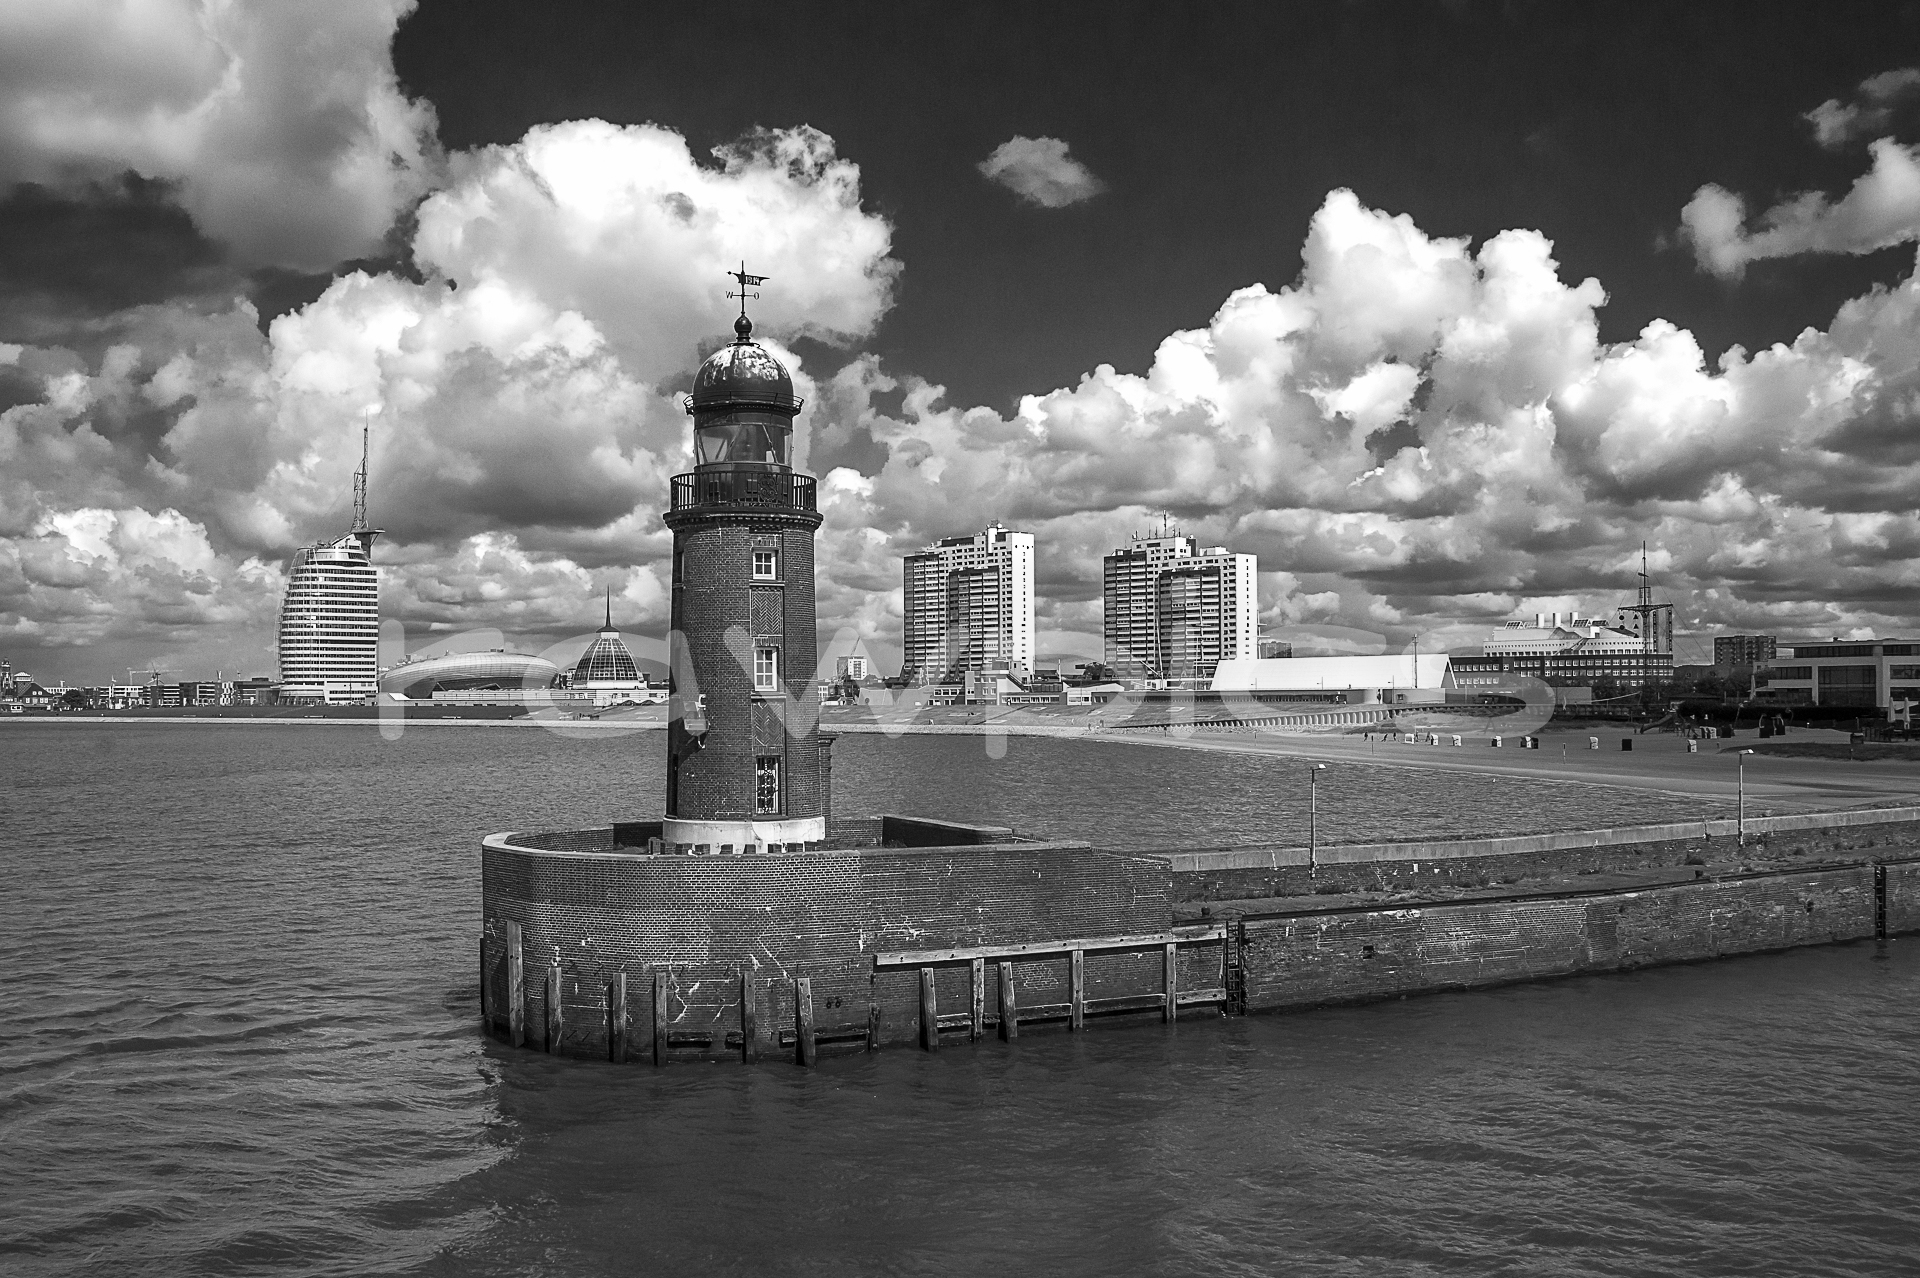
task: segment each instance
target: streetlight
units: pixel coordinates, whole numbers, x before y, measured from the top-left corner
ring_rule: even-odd
[[[1328,768],[1326,763],[1319,763],[1309,766],[1310,791],[1309,834],[1309,869],[1310,879],[1316,878],[1317,808],[1317,787],[1318,773]]]
[[[1737,845],[1744,848],[1745,824],[1744,766],[1746,757],[1755,753],[1753,749],[1743,749],[1736,752],[1738,765],[1738,808]]]

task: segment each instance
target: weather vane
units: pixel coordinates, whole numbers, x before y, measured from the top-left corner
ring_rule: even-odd
[[[757,291],[749,291],[752,287],[763,283],[771,277],[767,276],[748,274],[744,268],[744,260],[742,260],[739,271],[726,273],[739,282],[740,292],[730,292],[726,295],[730,298],[739,298],[741,303],[741,318],[746,317],[745,302],[748,298],[758,299],[761,294]]]

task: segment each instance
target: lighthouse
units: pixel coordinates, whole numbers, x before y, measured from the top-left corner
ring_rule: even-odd
[[[663,851],[702,855],[780,853],[817,847],[826,836],[828,771],[818,730],[817,649],[814,586],[814,534],[820,524],[814,477],[795,472],[790,461],[793,422],[802,407],[785,366],[754,340],[745,305],[749,287],[768,278],[745,273],[739,270],[741,308],[733,341],[702,363],[684,407],[694,422],[695,470],[674,477],[665,522],[673,534],[666,815],[660,837]]]

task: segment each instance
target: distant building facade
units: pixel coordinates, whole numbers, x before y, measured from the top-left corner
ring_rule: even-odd
[[[1533,677],[1551,686],[1588,686],[1603,682],[1630,689],[1668,681],[1673,675],[1670,629],[1667,651],[1651,650],[1644,635],[1573,613],[1536,614],[1532,624],[1512,621],[1487,635],[1481,656],[1456,655],[1451,663],[1455,680],[1462,689],[1495,688],[1509,675]]]
[[[1777,653],[1776,637],[1768,635],[1728,635],[1715,637],[1713,666],[1722,668],[1765,666],[1773,662]]]
[[[1195,537],[1174,533],[1136,539],[1103,558],[1103,614],[1104,662],[1123,678],[1173,681],[1204,686],[1222,661],[1254,658],[1258,655],[1257,558],[1218,547],[1200,548]]]
[[[1892,640],[1802,642],[1790,646],[1786,655],[1777,656],[1767,675],[1767,687],[1759,692],[1762,700],[1780,704],[1812,704],[1886,710],[1895,702],[1920,700],[1920,640]]]
[[[945,539],[903,560],[903,674],[916,682],[936,680],[950,673],[1030,669],[1033,660],[1035,636],[1035,540],[1032,534],[1009,530],[996,523],[977,535]]]

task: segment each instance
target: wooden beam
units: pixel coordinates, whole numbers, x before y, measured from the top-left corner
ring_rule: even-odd
[[[800,977],[795,980],[796,1030],[797,1063],[803,1066],[813,1067],[817,1058],[817,1049],[814,1031],[814,1011],[812,999],[810,978]]]
[[[1012,962],[1003,960],[997,963],[997,972],[999,1003],[998,1030],[1001,1041],[1012,1041],[1018,1037],[1018,1013],[1014,986]]]
[[[1177,947],[1172,942],[1164,946],[1163,967],[1163,1021],[1171,1023],[1177,1019],[1177,980],[1178,970]]]
[[[652,996],[652,1059],[655,1066],[665,1065],[667,1058],[667,972],[656,969],[653,975]]]
[[[992,960],[1069,954],[1075,950],[1086,952],[1151,949],[1166,944],[1191,944],[1223,940],[1225,925],[1214,924],[1179,928],[1166,932],[986,946],[960,947],[933,950],[876,952],[874,958],[875,967],[922,967],[931,964],[970,962],[976,958]]]
[[[490,1038],[494,1032],[489,1003],[489,984],[487,966],[487,942],[483,934],[480,945],[479,990],[480,1008],[484,1033]]]
[[[546,1018],[545,1033],[545,1050],[550,1054],[559,1054],[563,1035],[564,1019],[564,1009],[562,997],[562,971],[558,963],[548,966],[545,987]]]
[[[921,1043],[924,1050],[931,1051],[940,1050],[935,972],[932,968],[924,967],[920,969],[920,1001]]]
[[[524,983],[522,928],[520,923],[509,921],[505,923],[508,944],[507,963],[507,993],[510,1043],[515,1047],[522,1047],[525,1043],[526,1002]]]
[[[1227,992],[1224,988],[1212,988],[1179,992],[1177,1002],[1182,1005],[1221,1003],[1226,1002]]]
[[[627,975],[624,969],[615,973],[608,985],[607,998],[608,1034],[610,1060],[615,1063],[626,1063],[628,1048],[627,1007]]]
[[[866,1027],[866,1049],[870,1052],[877,1051],[879,1047],[880,1033],[880,1008],[877,1001],[869,1004]]]
[[[975,1041],[981,1038],[984,1032],[985,1002],[985,959],[975,957],[970,964],[970,1011],[971,1015],[970,1038]]]
[[[1084,951],[1075,949],[1070,956],[1070,1030],[1076,1032],[1084,1030],[1085,996]]]
[[[748,1064],[757,1063],[758,1055],[755,1027],[754,990],[750,969],[743,968],[740,972],[739,981],[742,1062]]]

